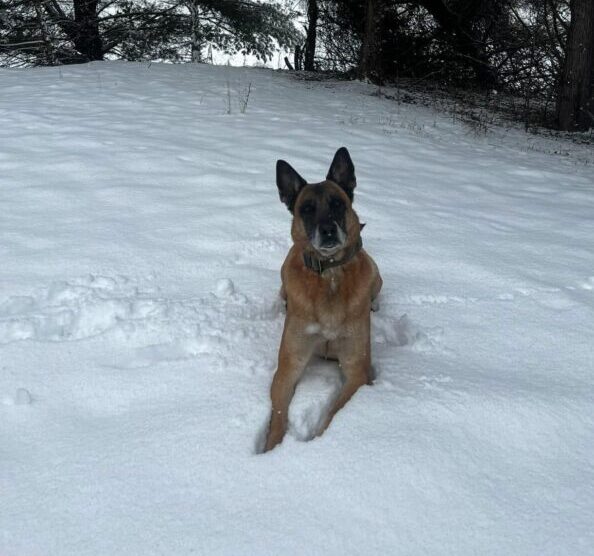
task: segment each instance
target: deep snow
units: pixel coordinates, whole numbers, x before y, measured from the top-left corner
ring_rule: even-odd
[[[557,156],[555,144],[513,130],[494,129],[484,137],[431,110],[378,98],[373,87],[359,83],[299,82],[274,71],[185,65],[95,64],[72,67],[0,71],[0,454],[0,552],[2,556],[114,554],[447,554],[594,555],[594,169],[583,149],[562,143],[569,156]],[[380,312],[373,314],[373,357],[378,380],[357,393],[322,437],[309,441],[341,381],[333,365],[316,363],[298,388],[291,410],[291,430],[281,446],[269,454],[256,454],[269,413],[268,393],[282,327],[278,272],[289,245],[290,216],[278,198],[273,176],[276,158],[286,158],[307,180],[322,180],[337,146],[348,146],[359,178],[354,203],[365,226],[363,242],[385,278]],[[238,100],[251,82],[248,112],[240,114]],[[227,81],[232,99],[232,114],[227,114]]]

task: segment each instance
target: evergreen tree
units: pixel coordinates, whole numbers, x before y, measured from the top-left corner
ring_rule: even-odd
[[[293,13],[284,9],[278,4],[268,3],[264,4],[251,0],[0,0],[0,61],[6,64],[24,63],[43,64],[103,60],[106,56],[131,60],[156,59],[202,61],[205,49],[213,47],[228,53],[252,54],[262,59],[271,59],[277,45],[291,47],[300,37],[293,23]]]
[[[178,13],[187,20],[186,34],[189,38],[190,56],[193,61],[202,61],[204,50],[210,46],[231,54],[238,53],[254,55],[261,59],[271,59],[277,46],[291,47],[301,39],[293,22],[294,13],[283,9],[279,4],[257,2],[253,0],[181,0],[178,5]]]

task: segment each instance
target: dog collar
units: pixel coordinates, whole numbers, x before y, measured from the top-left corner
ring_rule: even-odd
[[[341,259],[336,259],[332,257],[327,259],[320,259],[313,254],[307,253],[303,253],[303,260],[306,267],[320,275],[327,269],[343,265],[350,261],[362,248],[362,240],[360,236],[357,242],[351,249],[350,248]]]

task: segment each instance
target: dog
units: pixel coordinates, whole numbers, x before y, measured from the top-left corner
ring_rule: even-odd
[[[282,266],[280,294],[286,305],[286,315],[278,359],[278,366],[272,382],[270,393],[272,408],[264,451],[270,451],[282,441],[287,428],[289,407],[297,383],[311,358],[315,355],[338,361],[344,380],[342,388],[318,434],[324,432],[337,412],[343,407],[361,386],[372,382],[370,334],[370,311],[376,309],[377,297],[383,284],[377,265],[362,247],[360,232],[362,227],[352,205],[356,180],[354,166],[347,148],[341,147],[335,154],[325,181],[308,184],[285,160],[278,160],[276,166],[276,181],[280,198],[293,216],[291,231],[293,243]]]

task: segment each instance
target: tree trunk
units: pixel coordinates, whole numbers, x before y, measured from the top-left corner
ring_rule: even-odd
[[[304,69],[307,71],[315,71],[314,63],[316,44],[317,26],[319,13],[317,0],[308,0],[307,8],[308,16],[308,24],[305,48],[304,63]]]
[[[587,131],[594,123],[594,108],[592,82],[594,71],[594,0],[571,0],[571,21],[566,49],[566,56],[558,98],[558,125],[560,130],[567,131]]]
[[[295,47],[294,57],[294,61],[293,65],[295,70],[300,71],[302,68],[302,48],[298,43]]]
[[[99,23],[97,11],[98,0],[74,0],[74,21],[76,30],[72,38],[76,50],[85,57],[88,61],[103,60],[103,47],[99,29]]]
[[[384,13],[384,0],[367,0],[365,15],[365,27],[361,50],[360,61],[358,71],[359,79],[368,79],[373,82],[377,83],[381,83],[382,76],[381,65],[381,38],[382,20]]]
[[[55,51],[49,32],[48,27],[41,4],[41,0],[36,0],[34,7],[35,7],[36,16],[40,34],[43,42],[44,48],[43,47],[45,62],[48,65],[55,65],[57,62]]]
[[[200,9],[196,1],[190,1],[187,5],[190,13],[191,31],[191,61],[198,63],[203,61],[202,50],[204,43],[201,26],[200,15]]]

